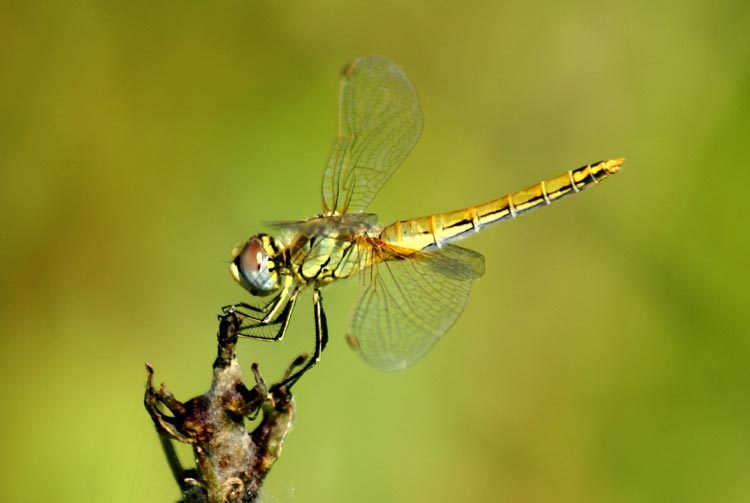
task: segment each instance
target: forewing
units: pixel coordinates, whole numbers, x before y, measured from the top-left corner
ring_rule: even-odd
[[[345,67],[340,84],[338,132],[323,178],[322,191],[325,214],[355,212],[364,210],[414,147],[422,131],[422,114],[415,90],[406,76],[396,65],[384,57],[376,56],[356,59]]]
[[[370,365],[383,371],[392,371],[404,369],[414,364],[427,354],[440,337],[450,329],[462,312],[468,298],[472,281],[484,273],[484,257],[476,252],[452,245],[448,245],[430,252],[416,252],[412,257],[385,261],[364,272],[365,282],[361,285],[350,324],[348,339],[350,346]]]

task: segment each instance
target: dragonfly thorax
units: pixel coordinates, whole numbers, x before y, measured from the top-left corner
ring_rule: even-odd
[[[237,246],[232,253],[233,260],[230,266],[230,271],[234,279],[254,296],[264,296],[275,292],[279,287],[279,273],[284,257],[284,247],[271,236],[264,234],[257,234],[249,239],[244,245]]]

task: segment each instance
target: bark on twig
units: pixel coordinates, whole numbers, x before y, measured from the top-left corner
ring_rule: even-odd
[[[249,390],[242,381],[241,368],[236,358],[235,349],[239,319],[231,310],[220,317],[218,355],[213,365],[213,381],[209,392],[181,403],[162,384],[158,390],[152,386],[153,368],[146,363],[148,378],[144,403],[161,438],[165,454],[182,493],[183,503],[245,503],[256,502],[264,479],[279,456],[294,415],[294,402],[287,386],[277,385],[267,387],[259,373],[257,363],[252,364],[255,385]],[[174,450],[173,440],[192,444],[196,461],[196,469],[182,469]],[[245,430],[244,417],[254,418],[262,412],[262,420],[252,432]],[[291,365],[287,375],[306,358],[302,356]]]

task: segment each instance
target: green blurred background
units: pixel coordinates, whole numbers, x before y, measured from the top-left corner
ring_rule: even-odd
[[[627,156],[625,171],[593,190],[488,231],[464,243],[487,256],[487,273],[475,286],[463,318],[422,363],[404,373],[380,374],[360,362],[343,341],[353,285],[337,285],[325,291],[332,339],[322,363],[296,387],[298,415],[279,462],[266,483],[267,502],[291,501],[730,502],[750,501],[750,313],[748,301],[747,145],[750,138],[750,18],[746,2],[429,2],[329,2],[126,3],[70,2],[3,2],[0,6],[0,280],[0,376],[2,384],[0,499],[10,502],[64,501],[171,502],[179,497],[142,402],[146,359],[156,367],[156,378],[185,400],[209,386],[219,306],[248,298],[227,272],[230,249],[272,220],[307,218],[320,211],[319,180],[335,133],[338,73],[346,61],[360,55],[386,54],[407,72],[421,97],[426,129],[417,148],[371,207],[384,222],[476,204],[600,158]],[[246,369],[253,360],[272,381],[295,355],[312,347],[310,293],[302,298],[286,340],[276,345],[243,340],[240,354]]]

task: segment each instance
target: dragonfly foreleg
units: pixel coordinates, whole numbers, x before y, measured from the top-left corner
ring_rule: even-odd
[[[282,339],[287,329],[291,315],[299,293],[299,288],[295,287],[291,291],[285,290],[275,299],[269,303],[274,305],[262,319],[236,309],[235,312],[240,319],[241,323],[238,333],[238,335],[256,339],[277,341]]]
[[[224,306],[221,308],[223,313],[226,314],[231,311],[240,312],[246,317],[255,319],[261,321],[270,317],[269,315],[275,311],[285,295],[289,295],[285,290],[260,307],[243,302]]]
[[[257,306],[243,302],[235,304],[223,306],[222,311],[225,316],[230,311],[237,314],[242,320],[242,324],[248,327],[255,325],[272,325],[277,323],[282,317],[290,301],[295,298],[300,287],[294,281],[291,276],[286,276],[279,293],[274,296],[267,302],[261,306]]]

